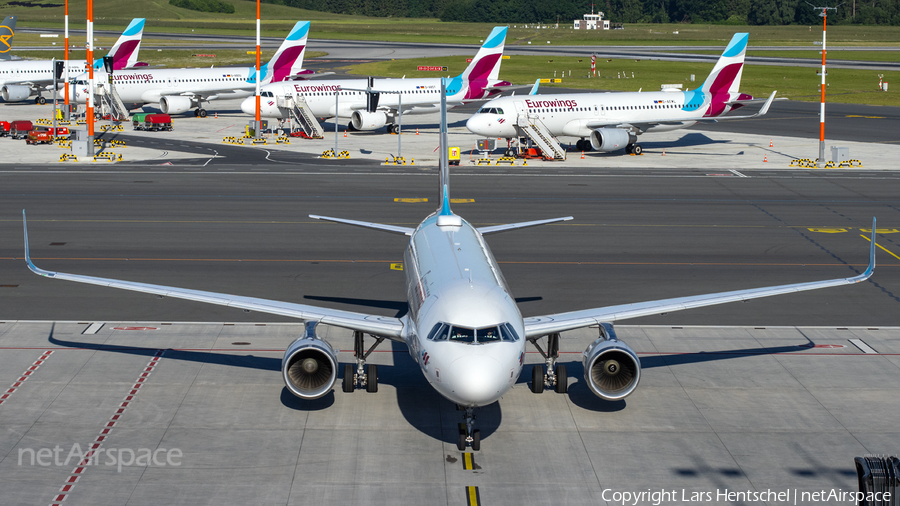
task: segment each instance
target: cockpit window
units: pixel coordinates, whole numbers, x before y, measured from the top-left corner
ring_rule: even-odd
[[[496,114],[504,115],[502,114],[504,114],[502,109],[498,108],[495,109]]]
[[[470,343],[475,342],[475,330],[471,328],[453,326],[450,335],[450,341]]]
[[[445,341],[447,340],[464,343],[478,343],[483,344],[495,342],[515,342],[520,339],[511,324],[507,323],[499,325],[475,329],[466,327],[454,326],[444,323],[437,323],[428,334],[427,339],[433,341]]]

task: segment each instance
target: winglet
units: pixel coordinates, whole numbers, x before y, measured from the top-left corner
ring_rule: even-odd
[[[875,266],[876,237],[876,219],[877,218],[873,217],[871,234],[870,247],[869,264],[867,268],[861,276],[859,282],[867,279],[873,274]]]
[[[25,211],[23,208],[23,218],[25,257],[26,263],[29,269],[36,274],[44,276],[53,277],[56,273],[38,268],[34,265],[30,258],[30,253],[26,218]]]
[[[539,77],[535,82],[530,92],[529,91],[529,95],[536,95],[539,87],[540,79]]]
[[[775,98],[777,90],[771,94],[769,98],[764,104],[761,109],[757,112],[756,116],[762,116],[767,114],[769,108]]]

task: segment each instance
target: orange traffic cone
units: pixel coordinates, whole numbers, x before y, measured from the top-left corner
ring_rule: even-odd
[[[417,128],[416,131],[416,135],[419,135],[419,128]]]
[[[585,159],[584,155],[584,151],[582,151],[581,154],[581,159]]]
[[[344,136],[346,139],[347,135],[347,131],[345,128]]]
[[[218,114],[219,113],[215,112],[214,119],[218,119]]]
[[[663,147],[662,156],[665,156],[666,155],[665,150]]]
[[[764,160],[762,161],[767,162],[767,156],[768,155],[764,154]]]
[[[770,138],[770,146],[769,146],[770,148],[774,147],[773,142],[772,138],[771,140]]]

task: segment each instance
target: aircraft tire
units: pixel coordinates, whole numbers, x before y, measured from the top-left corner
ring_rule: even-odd
[[[208,112],[204,109],[200,108],[197,113],[200,118],[205,118],[208,116]]]
[[[199,109],[195,110],[194,109],[193,113],[195,117],[199,117]]]
[[[465,451],[466,447],[466,435],[464,432],[460,432],[458,436],[457,445],[458,450],[463,451]]]
[[[40,96],[35,99],[37,105],[45,105],[47,101],[45,97]]]
[[[474,429],[473,432],[472,436],[473,440],[472,443],[472,447],[473,451],[480,451],[480,444],[481,440],[480,431],[479,429]]]
[[[556,376],[556,382],[555,389],[556,393],[564,394],[567,393],[567,388],[568,384],[567,379],[567,371],[565,365],[558,365],[555,372]]]
[[[353,377],[354,373],[353,366],[350,364],[345,364],[344,369],[342,384],[342,388],[343,392],[348,393],[353,393],[355,386]]]
[[[540,365],[535,365],[532,369],[532,386],[531,388],[533,393],[538,394],[543,393],[544,381],[543,367]]]
[[[377,365],[373,364],[367,364],[367,380],[366,389],[368,393],[375,393],[378,391],[377,372]]]
[[[638,144],[634,144],[631,151],[632,151],[633,154],[637,155],[641,155],[642,153],[642,147]]]

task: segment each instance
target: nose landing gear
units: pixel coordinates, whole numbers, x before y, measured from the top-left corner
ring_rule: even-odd
[[[354,354],[357,364],[355,372],[352,364],[345,364],[343,373],[342,390],[346,393],[352,393],[355,388],[365,386],[367,392],[372,393],[376,393],[378,389],[377,374],[377,365],[373,364],[366,364],[366,360],[373,350],[384,341],[385,337],[375,337],[376,341],[368,350],[365,350],[364,343],[364,333],[359,331],[354,331]]]
[[[459,432],[457,444],[458,450],[463,451],[469,446],[475,451],[480,451],[480,430],[476,429],[473,429],[475,417],[473,407],[465,407],[465,422],[459,424]]]
[[[537,341],[537,339],[531,340],[532,343],[545,360],[547,373],[544,375],[542,366],[538,365],[533,366],[532,375],[532,386],[531,388],[533,393],[542,393],[545,385],[553,387],[557,393],[567,393],[567,371],[565,365],[557,365],[557,361],[559,357],[559,341],[560,337],[559,333],[548,334],[547,350],[546,354]]]

